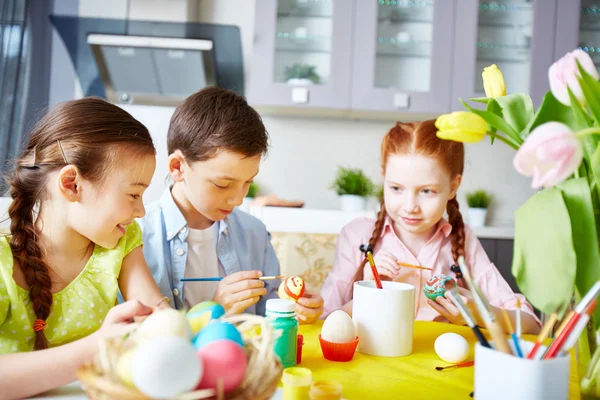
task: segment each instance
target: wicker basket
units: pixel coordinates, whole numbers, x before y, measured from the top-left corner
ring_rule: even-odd
[[[207,399],[211,398],[233,400],[266,400],[271,398],[274,393],[281,378],[283,368],[278,356],[274,352],[273,347],[274,333],[264,317],[248,314],[243,314],[224,318],[224,321],[235,324],[241,332],[257,332],[256,328],[260,326],[260,333],[255,335],[244,334],[245,348],[248,358],[246,373],[243,381],[237,389],[225,395],[222,388],[199,390],[179,395],[175,399],[182,400]],[[148,400],[150,399],[137,390],[123,384],[115,372],[118,359],[126,350],[132,346],[132,341],[122,338],[111,338],[99,342],[99,349],[93,361],[80,368],[77,373],[80,382],[88,397],[94,400]]]

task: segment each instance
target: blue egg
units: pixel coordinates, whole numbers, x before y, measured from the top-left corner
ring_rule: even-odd
[[[244,343],[241,334],[234,325],[228,322],[219,321],[215,321],[203,327],[193,340],[193,345],[195,349],[199,349],[208,344],[216,341],[225,339],[233,341],[243,347]]]
[[[225,310],[219,303],[212,301],[206,301],[198,304],[191,308],[186,315],[187,318],[194,318],[199,316],[207,312],[211,312],[211,319],[217,319],[221,317],[225,314]]]

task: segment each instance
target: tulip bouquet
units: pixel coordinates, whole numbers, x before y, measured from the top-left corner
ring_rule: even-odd
[[[482,74],[486,97],[469,99],[485,105],[484,109],[475,108],[461,100],[467,110],[440,116],[436,122],[439,138],[463,142],[477,142],[489,135],[491,142],[500,141],[516,150],[513,162],[514,168],[521,174],[532,178],[532,187],[539,190],[515,212],[515,242],[512,272],[521,291],[535,307],[546,313],[554,312],[586,293],[596,281],[600,280],[600,252],[599,248],[600,212],[600,76],[588,54],[579,49],[566,55],[553,64],[548,70],[550,90],[544,97],[540,106],[536,111],[529,95],[522,93],[507,94],[502,74],[496,65],[485,68]],[[579,345],[579,365],[585,368],[586,373],[582,383],[582,392],[600,396],[600,385],[595,385],[600,372],[600,348],[596,344],[597,329],[600,325],[600,308],[596,308],[587,335],[582,335]]]

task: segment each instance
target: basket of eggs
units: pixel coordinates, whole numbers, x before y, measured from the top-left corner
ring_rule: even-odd
[[[94,360],[78,369],[77,376],[88,397],[95,400],[126,400],[169,399],[186,400],[215,398],[220,399],[270,399],[275,392],[283,371],[280,359],[274,352],[274,332],[264,317],[248,314],[226,317],[223,307],[214,302],[204,302],[195,306],[185,314],[173,309],[157,310],[141,322],[135,330],[125,336],[101,340]]]

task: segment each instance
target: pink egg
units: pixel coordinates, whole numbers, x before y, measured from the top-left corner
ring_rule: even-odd
[[[224,391],[228,392],[237,388],[243,380],[245,374],[247,363],[247,357],[245,351],[236,342],[229,340],[218,340],[202,347],[197,352],[203,365],[204,374],[200,383],[197,389],[216,388],[219,379],[223,379],[224,387]]]

